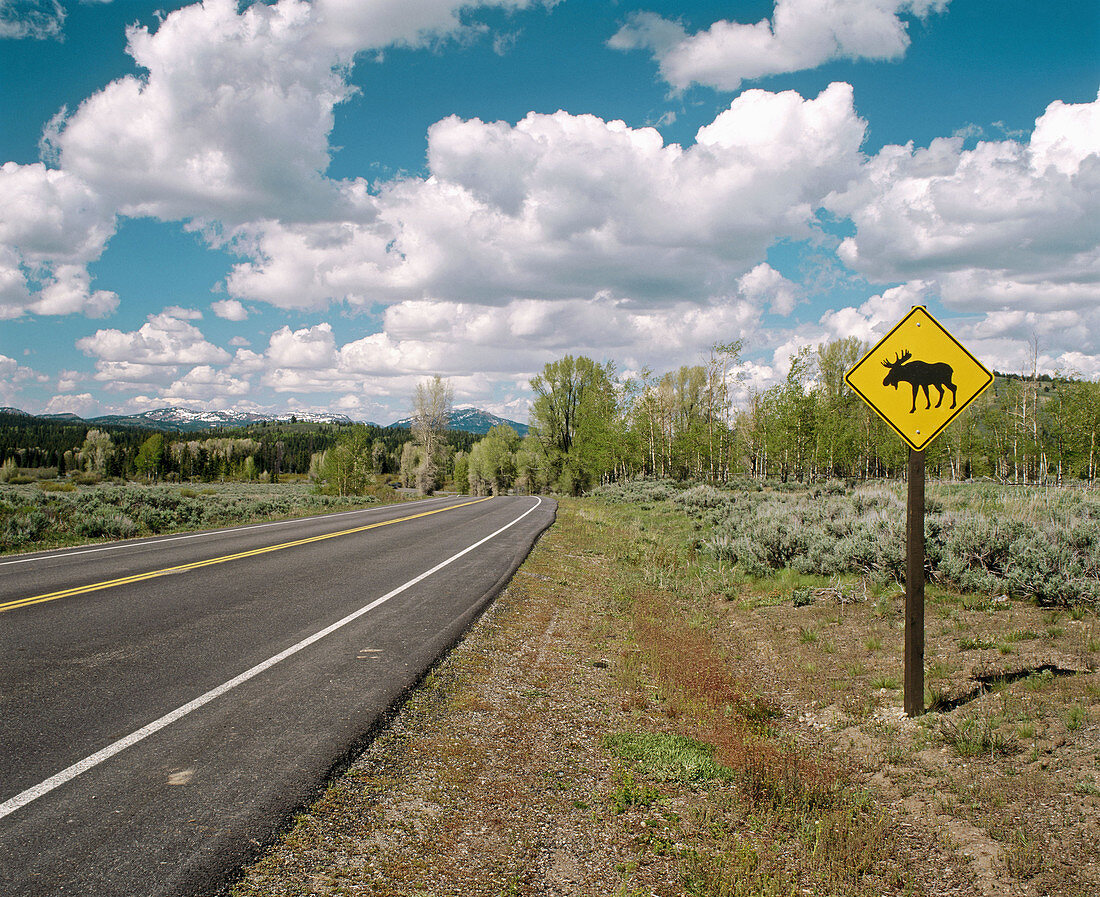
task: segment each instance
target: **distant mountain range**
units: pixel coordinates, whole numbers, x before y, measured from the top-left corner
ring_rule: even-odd
[[[83,423],[95,426],[124,426],[187,432],[191,432],[220,427],[237,427],[264,422],[290,422],[340,424],[354,423],[347,415],[333,413],[299,412],[276,415],[266,415],[249,412],[225,411],[199,411],[178,407],[168,407],[131,415],[108,415],[85,419],[71,413],[32,415],[14,407],[0,407],[0,414],[10,414],[60,422]],[[450,428],[480,435],[486,434],[493,425],[508,424],[521,436],[527,435],[528,427],[524,424],[504,419],[485,411],[473,408],[465,408],[452,411]],[[408,428],[411,424],[411,418],[391,423],[390,428]]]
[[[526,436],[529,430],[528,425],[500,417],[484,410],[473,408],[459,408],[452,411],[450,416],[449,429],[462,431],[480,435],[486,435],[492,427],[498,425],[508,425],[521,437]],[[393,422],[388,428],[411,428],[413,418],[409,417]]]
[[[205,410],[199,411],[178,407],[168,407],[131,415],[108,415],[85,419],[71,413],[32,415],[22,410],[10,407],[2,407],[0,412],[60,422],[82,423],[95,426],[124,426],[187,432],[205,430],[218,427],[237,427],[263,422],[289,422],[293,420],[306,423],[325,423],[348,424],[353,423],[346,415],[330,413],[300,412],[277,415],[265,415],[246,412]]]

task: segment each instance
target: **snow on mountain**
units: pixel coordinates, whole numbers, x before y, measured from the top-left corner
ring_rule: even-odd
[[[196,410],[176,406],[152,410],[132,415],[106,415],[84,420],[70,413],[46,415],[36,415],[44,419],[86,423],[93,426],[128,426],[189,432],[221,427],[245,426],[264,421],[286,423],[290,422],[313,423],[351,424],[352,420],[343,414],[322,412],[296,412],[277,415],[235,411],[207,410]],[[34,417],[15,408],[2,408],[0,413],[19,414]]]
[[[455,408],[451,413],[448,428],[485,436],[494,425],[507,425],[516,431],[519,436],[523,437],[527,435],[529,429],[528,425],[514,421],[502,418],[490,412],[471,407]],[[391,423],[388,428],[398,428],[407,429],[411,427],[413,418],[409,417]]]
[[[280,415],[273,419],[279,422],[288,422],[295,421],[303,423],[324,423],[347,424],[353,423],[352,419],[343,414],[323,412],[300,411]]]

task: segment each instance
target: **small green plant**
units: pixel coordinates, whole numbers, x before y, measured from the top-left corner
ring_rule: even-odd
[[[1016,877],[1025,879],[1032,877],[1042,871],[1045,865],[1045,860],[1040,846],[1034,838],[1029,838],[1027,832],[1022,828],[1017,828],[1008,836],[1005,853],[1005,858],[1009,871]]]
[[[808,644],[816,642],[818,638],[818,634],[815,629],[804,627],[800,627],[799,632],[800,641],[804,644]]]
[[[636,734],[622,733],[604,737],[604,745],[613,755],[636,764],[638,769],[651,778],[661,781],[691,782],[730,777],[730,770],[713,760],[715,746],[683,736],[661,733],[644,733]]]
[[[1033,692],[1043,690],[1049,686],[1054,680],[1054,676],[1052,671],[1048,669],[1044,669],[1032,673],[1024,679],[1024,686],[1026,690]]]
[[[1075,731],[1080,728],[1087,720],[1088,715],[1086,708],[1079,704],[1074,704],[1066,709],[1061,715],[1067,731]]]
[[[617,778],[616,784],[608,796],[609,805],[614,813],[620,814],[632,808],[642,808],[650,806],[658,800],[659,794],[655,789],[643,782],[638,782],[631,771],[623,771]]]
[[[926,670],[926,674],[929,679],[936,680],[946,679],[950,675],[950,670],[948,666],[944,661],[937,660],[928,664]]]
[[[894,677],[884,675],[872,678],[871,683],[872,689],[879,690],[896,690],[899,686],[898,680]]]
[[[961,757],[975,757],[987,755],[994,759],[997,755],[1003,756],[1013,752],[1016,746],[1013,740],[998,731],[991,718],[983,716],[965,716],[957,721],[945,721],[941,727],[941,732],[946,742],[952,746]]]
[[[707,897],[714,895],[758,895],[762,897],[775,897],[796,893],[783,871],[764,867],[756,849],[751,844],[740,842],[717,854],[699,852],[693,849],[684,856],[686,870],[683,880],[685,893],[694,897]]]

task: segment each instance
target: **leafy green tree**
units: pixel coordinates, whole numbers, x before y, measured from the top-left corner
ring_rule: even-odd
[[[815,418],[815,467],[827,476],[852,475],[858,468],[862,450],[857,405],[862,402],[848,387],[844,379],[845,374],[864,356],[864,345],[858,338],[850,337],[818,345],[816,352],[817,378]]]
[[[418,472],[424,461],[424,448],[416,443],[411,441],[403,444],[400,459],[399,472],[402,485],[406,488],[413,488],[416,484]]]
[[[341,435],[334,446],[320,454],[316,467],[321,490],[327,494],[350,495],[363,494],[372,481],[373,466],[371,459],[370,442],[364,429],[357,427]]]
[[[470,493],[469,468],[469,454],[463,451],[459,451],[455,454],[454,461],[454,468],[453,475],[454,487],[457,492],[464,495]]]
[[[716,343],[712,348],[706,371],[707,380],[706,401],[706,423],[710,464],[710,479],[716,482],[729,480],[734,459],[735,441],[732,423],[732,405],[729,379],[731,369],[738,365],[743,345],[742,339],[727,343]]]
[[[771,388],[767,394],[773,424],[768,433],[768,454],[777,466],[781,480],[785,482],[792,476],[799,478],[810,475],[809,463],[814,443],[814,397],[807,389],[812,370],[812,361],[809,348],[804,347],[790,357],[790,367],[785,381]]]
[[[567,356],[549,364],[531,382],[535,397],[531,411],[532,431],[540,446],[542,472],[548,484],[564,492],[578,493],[614,467],[614,447],[609,440],[617,413],[613,364],[602,365],[584,356]]]
[[[80,451],[80,460],[86,470],[101,476],[106,474],[108,462],[114,455],[115,447],[110,435],[105,431],[97,429],[91,429],[87,433]]]
[[[516,478],[515,483],[516,488],[522,492],[529,493],[544,491],[549,487],[543,476],[543,469],[541,465],[542,454],[540,445],[536,437],[529,435],[523,439],[515,453]]]
[[[169,452],[167,443],[162,433],[155,433],[143,442],[134,461],[134,467],[137,472],[148,480],[153,481],[161,478],[167,470],[168,466]]]
[[[469,455],[468,476],[470,487],[475,494],[481,495],[489,493],[496,495],[511,489],[516,478],[516,459],[515,455],[520,443],[519,438],[514,429],[507,425],[494,425],[487,435],[473,447]]]

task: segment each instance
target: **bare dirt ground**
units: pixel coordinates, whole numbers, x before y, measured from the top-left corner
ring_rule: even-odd
[[[812,606],[731,606],[726,615],[732,638],[759,659],[789,716],[797,718],[807,737],[826,744],[858,769],[881,803],[891,805],[900,826],[925,828],[945,834],[966,860],[975,893],[993,895],[1100,894],[1100,675],[1096,674],[1100,629],[1093,614],[1077,614],[1004,600],[966,598],[935,589],[926,608],[926,688],[933,711],[912,720],[901,711],[902,596],[897,593],[840,604],[833,590],[824,589]]]
[[[824,587],[795,605],[783,589],[731,583],[684,550],[691,535],[673,518],[583,501],[564,501],[558,518],[504,594],[406,704],[376,741],[234,888],[234,895],[764,895],[841,894],[1096,895],[1100,890],[1100,628],[1094,616],[930,590],[927,614],[928,696],[944,708],[911,721],[902,715],[900,598],[895,592]]]

